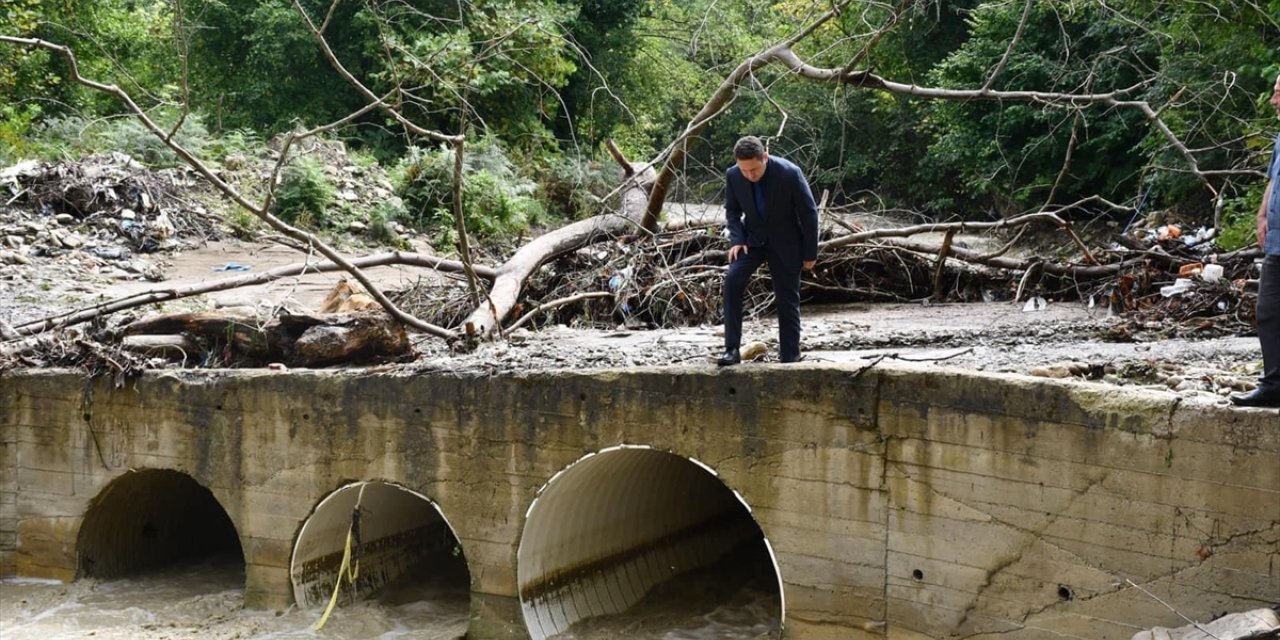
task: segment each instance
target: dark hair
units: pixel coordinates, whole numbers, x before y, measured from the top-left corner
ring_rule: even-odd
[[[758,137],[752,136],[746,136],[739,139],[734,146],[734,153],[735,159],[740,160],[754,159],[763,157],[765,150],[763,143]]]

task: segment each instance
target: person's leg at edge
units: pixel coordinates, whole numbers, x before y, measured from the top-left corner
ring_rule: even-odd
[[[1280,255],[1268,255],[1263,263],[1257,306],[1257,329],[1261,346],[1264,366],[1263,373],[1259,380],[1259,388],[1269,390],[1280,396]]]
[[[1248,393],[1231,396],[1231,401],[1237,406],[1280,408],[1280,256],[1270,255],[1264,259],[1260,280],[1257,302],[1257,329],[1263,357],[1263,371],[1256,389]]]
[[[779,358],[782,363],[798,362],[801,354],[800,347],[801,322],[800,317],[800,292],[801,270],[798,264],[789,264],[770,251],[769,260],[770,273],[773,284],[779,327]]]
[[[732,352],[736,354],[741,345],[741,330],[743,319],[743,300],[746,288],[752,275],[763,261],[764,248],[754,248],[745,254],[739,254],[738,258],[730,264],[724,282],[724,339],[726,355]]]

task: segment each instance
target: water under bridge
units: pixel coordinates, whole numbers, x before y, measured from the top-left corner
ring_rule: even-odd
[[[799,366],[751,365],[720,372],[701,367],[498,375],[406,371],[149,372],[137,378],[88,380],[74,371],[27,371],[0,375],[0,575],[111,579],[193,555],[230,552],[243,560],[247,607],[325,606],[358,511],[361,576],[348,598],[360,597],[416,572],[455,576],[470,603],[468,638],[544,638],[579,622],[626,611],[651,592],[735,554],[776,593],[777,619],[786,638],[1050,637],[1129,638],[1138,628],[1184,624],[1165,604],[1197,620],[1280,602],[1280,419],[1273,411],[1243,410],[1153,392],[925,367],[804,364]]]

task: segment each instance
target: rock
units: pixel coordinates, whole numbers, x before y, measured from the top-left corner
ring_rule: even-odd
[[[1221,640],[1243,640],[1273,638],[1280,632],[1280,618],[1274,610],[1265,608],[1246,612],[1227,615],[1210,622],[1197,625],[1190,625],[1173,629],[1158,627],[1135,634],[1130,640],[1210,640],[1214,638]]]
[[[363,233],[367,230],[368,226],[364,223],[359,221],[351,221],[347,227],[349,232],[355,233]]]
[[[124,208],[119,211],[119,217],[124,220],[136,220],[137,215],[132,209]]]
[[[751,342],[744,347],[741,351],[741,359],[744,361],[752,361],[760,358],[767,354],[768,350],[765,344],[761,342]]]
[[[5,238],[5,243],[8,247],[16,249],[23,247],[25,244],[25,240],[23,237],[14,235],[7,235]]]
[[[0,264],[18,264],[27,265],[31,264],[31,260],[22,254],[10,251],[0,250]]]
[[[70,214],[63,213],[55,215],[54,219],[58,224],[65,225],[70,225],[75,224],[76,218]]]
[[[57,239],[62,246],[68,249],[77,249],[84,245],[84,239],[76,233],[68,233],[66,234],[62,234]]]
[[[1035,367],[1028,371],[1030,376],[1058,379],[1067,378],[1072,376],[1069,365],[1058,364],[1049,366]]]
[[[358,196],[354,191],[349,189],[345,189],[338,193],[338,197],[342,200],[350,202],[358,200]]]

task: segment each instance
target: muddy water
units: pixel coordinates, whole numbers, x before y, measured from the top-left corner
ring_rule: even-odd
[[[377,599],[338,607],[322,631],[311,630],[322,612],[292,608],[283,612],[243,610],[243,572],[238,563],[208,562],[149,573],[140,577],[108,581],[84,580],[69,584],[21,579],[0,581],[0,638],[7,640],[67,640],[88,638],[111,640],[162,640],[194,638],[215,640],[316,638],[369,639],[415,638],[453,640],[466,634],[469,598],[465,590],[426,583],[389,589]]]
[[[624,638],[631,640],[751,640],[775,638],[779,635],[781,616],[781,601],[772,559],[764,545],[762,537],[743,544],[716,563],[681,576],[657,587],[631,609],[619,615],[585,620],[557,636],[555,640],[610,640]]]
[[[321,613],[317,610],[255,611],[243,609],[243,568],[236,562],[206,561],[198,564],[172,567],[138,577],[105,581],[89,579],[69,583],[21,579],[0,580],[0,637],[4,640],[165,640],[188,639],[215,640],[321,638],[361,640],[405,638],[452,640],[465,636],[468,618],[468,595],[452,575],[447,585],[421,583],[391,587],[372,600],[350,604],[342,601],[322,631],[311,630]],[[773,573],[749,568],[740,562],[721,563],[657,588],[633,609],[619,616],[585,621],[557,638],[572,640],[632,639],[637,640],[748,640],[776,637],[781,606]]]

